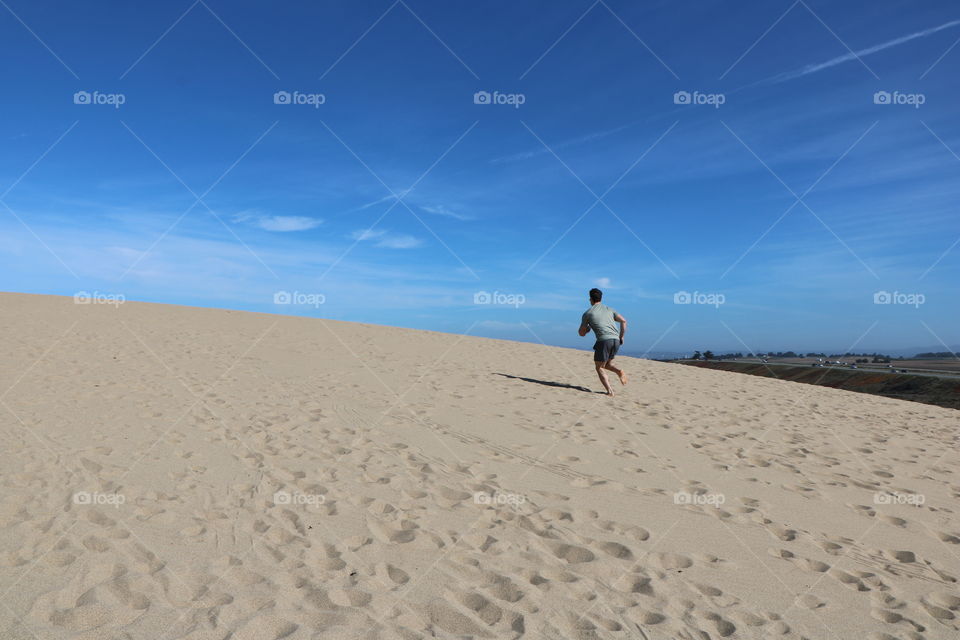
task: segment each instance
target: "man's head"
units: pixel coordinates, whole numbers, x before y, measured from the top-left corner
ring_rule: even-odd
[[[589,295],[591,304],[599,303],[602,299],[602,292],[599,288],[594,288],[589,291]]]

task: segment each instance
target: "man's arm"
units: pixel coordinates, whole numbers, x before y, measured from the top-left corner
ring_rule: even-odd
[[[590,330],[590,328],[588,324],[584,321],[582,321],[581,325],[578,331],[581,337],[586,335]]]
[[[625,334],[627,326],[627,319],[618,313],[614,313],[614,321],[620,324],[620,334],[619,338],[622,345],[623,343]]]

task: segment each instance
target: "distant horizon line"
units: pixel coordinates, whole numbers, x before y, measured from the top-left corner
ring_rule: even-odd
[[[326,317],[285,313],[273,310],[267,311],[244,309],[206,304],[188,304],[172,302],[160,302],[148,300],[132,300],[120,295],[121,300],[105,300],[102,304],[124,304],[128,302],[163,305],[199,309],[208,309],[298,318],[344,322],[418,331],[427,331],[480,338],[537,344],[554,347],[588,351],[592,350],[592,343],[574,344],[551,343],[519,337],[494,337],[472,334],[420,328],[358,320],[344,320]],[[797,352],[797,357],[806,357],[807,353],[823,353],[829,355],[841,355],[849,353],[856,355],[876,355],[898,357],[903,357],[910,353],[912,358],[925,353],[946,353],[959,360],[960,345],[946,346],[939,347],[920,347],[898,348],[886,350],[863,350],[856,352],[846,351],[805,349],[802,354]],[[620,351],[623,356],[653,359],[657,356],[669,355],[674,356],[693,354],[698,349],[630,349],[629,347]],[[1,290],[0,295],[4,294],[73,298],[74,302],[83,305],[100,303],[94,300],[85,303],[76,301],[79,294],[95,295],[99,293],[82,291],[73,294],[47,293]],[[747,354],[762,354],[777,353],[777,350],[763,349],[749,351],[742,349],[707,349],[713,353],[726,354],[738,353]],[[107,296],[113,294],[101,294]],[[698,350],[702,353],[706,350]]]

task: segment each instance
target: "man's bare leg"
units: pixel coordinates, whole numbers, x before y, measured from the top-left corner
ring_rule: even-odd
[[[605,389],[608,396],[612,397],[615,395],[610,385],[604,369],[608,363],[600,362],[595,362],[595,365],[598,376]]]
[[[612,360],[605,364],[604,368],[613,372],[617,375],[622,385],[626,384],[628,379],[626,373],[622,370],[612,365]]]

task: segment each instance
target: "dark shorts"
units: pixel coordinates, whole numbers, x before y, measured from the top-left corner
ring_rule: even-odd
[[[620,345],[619,339],[608,339],[597,341],[594,346],[595,356],[594,358],[595,362],[607,362],[613,359],[617,353]]]

